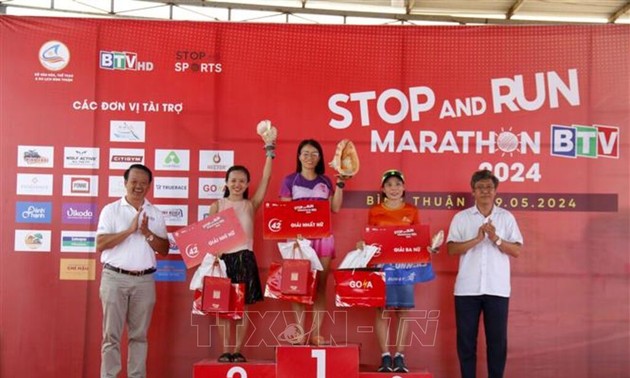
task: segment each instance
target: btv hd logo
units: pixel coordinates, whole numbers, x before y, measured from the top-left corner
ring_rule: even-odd
[[[154,67],[153,62],[143,61],[138,61],[137,53],[131,52],[101,51],[100,53],[99,65],[101,69],[114,70],[146,71],[152,71]]]
[[[619,158],[619,128],[612,126],[603,126],[599,125],[589,126],[576,125],[572,126],[551,125],[551,155],[568,158],[576,158],[580,157],[593,158],[603,157],[606,158]]]

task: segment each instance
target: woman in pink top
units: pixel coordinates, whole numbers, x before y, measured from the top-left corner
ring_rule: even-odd
[[[323,151],[321,145],[315,139],[302,140],[297,149],[297,166],[295,172],[285,177],[280,188],[280,197],[282,201],[303,200],[330,200],[332,213],[336,213],[341,209],[343,198],[343,190],[347,177],[337,176],[337,183],[333,186],[332,180],[324,174],[325,169]],[[329,343],[320,334],[323,318],[322,314],[326,309],[326,288],[330,262],[335,256],[334,239],[332,235],[324,238],[312,240],[312,247],[316,252],[324,269],[318,274],[317,291],[313,309],[314,313],[313,326],[311,330],[310,343],[314,345],[321,345]],[[305,323],[304,304],[292,303],[298,324],[304,330]],[[306,342],[306,336],[309,332],[295,342],[299,344]]]
[[[229,168],[226,174],[226,183],[224,197],[210,205],[210,215],[229,208],[233,208],[247,236],[246,243],[222,254],[220,258],[225,262],[228,276],[233,283],[245,283],[245,304],[251,304],[263,300],[263,296],[257,264],[253,249],[253,238],[254,232],[253,228],[255,212],[263,202],[270,179],[274,154],[273,149],[267,148],[267,155],[260,184],[252,198],[248,198],[250,179],[249,171],[243,166],[236,165]],[[245,357],[240,353],[248,326],[246,314],[241,320],[235,321],[235,340],[234,344],[229,343],[231,331],[230,320],[220,319],[219,335],[223,346],[223,354],[218,358],[218,362],[246,362]],[[233,353],[230,352],[229,345],[234,345]]]

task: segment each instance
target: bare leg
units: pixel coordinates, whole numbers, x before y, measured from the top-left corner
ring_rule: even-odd
[[[219,339],[222,345],[222,353],[230,353],[230,322],[228,319],[218,318],[218,325],[219,325],[218,329]]]
[[[245,305],[244,315],[242,319],[235,321],[235,344],[234,353],[240,353],[242,346],[243,346],[249,323],[249,320],[247,316],[247,308]]]
[[[381,353],[386,353],[389,349],[388,350],[389,328],[390,318],[385,318],[384,313],[385,308],[377,308],[376,312],[375,325],[375,330]]]
[[[304,327],[305,325],[305,305],[300,303],[292,302],[292,307],[294,312],[296,316],[296,322],[299,326],[299,331],[303,333],[295,336],[297,337],[290,341],[291,344],[303,344],[306,340],[306,336],[304,332],[306,331]]]
[[[324,319],[324,313],[326,310],[326,301],[327,303],[326,293],[329,270],[329,266],[331,261],[331,257],[319,257],[324,270],[318,274],[317,292],[313,308],[314,313],[313,318],[313,325],[311,338],[312,344],[319,345],[326,342],[320,333],[322,324]]]
[[[409,322],[405,320],[408,313],[408,309],[400,309],[396,311],[398,320],[397,334],[396,341],[396,352],[404,354],[405,347],[409,344],[408,338],[409,336]]]

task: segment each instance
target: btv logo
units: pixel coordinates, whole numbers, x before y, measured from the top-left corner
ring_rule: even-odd
[[[152,62],[144,62],[138,61],[137,54],[132,52],[100,51],[99,65],[101,69],[116,70],[146,71],[152,71],[154,67]]]
[[[619,158],[619,128],[611,126],[571,126],[551,125],[551,155],[568,158],[575,158],[579,157],[594,158],[602,157],[609,158]]]

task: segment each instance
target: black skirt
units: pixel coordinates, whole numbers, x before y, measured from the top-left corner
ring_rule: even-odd
[[[242,250],[234,253],[222,254],[221,259],[225,262],[226,268],[226,272],[232,283],[245,283],[245,304],[252,304],[263,299],[263,293],[260,280],[259,273],[255,256],[253,252],[249,250]]]

